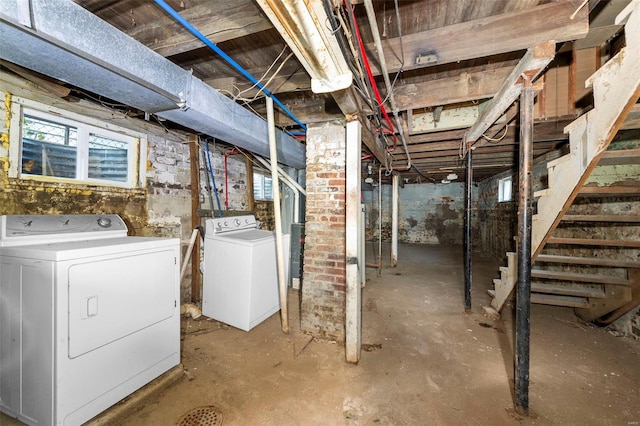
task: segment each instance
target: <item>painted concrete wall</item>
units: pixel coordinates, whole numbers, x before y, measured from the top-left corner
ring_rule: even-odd
[[[464,210],[464,182],[453,182],[448,184],[407,184],[399,188],[399,202],[398,215],[399,229],[398,242],[403,243],[442,244],[462,244],[463,240]],[[363,191],[363,200],[365,204],[366,220],[366,237],[370,240],[378,239],[378,186],[371,191]],[[392,189],[391,185],[382,184],[382,235],[383,241],[391,241],[392,203]],[[477,188],[473,187],[473,198],[477,199]],[[473,222],[476,223],[475,205]]]

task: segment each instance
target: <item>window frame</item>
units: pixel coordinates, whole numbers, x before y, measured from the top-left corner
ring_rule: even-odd
[[[9,154],[10,160],[9,177],[18,179],[27,180],[70,183],[80,185],[93,185],[125,188],[132,189],[144,187],[146,180],[147,135],[90,117],[20,97],[12,97]],[[77,165],[76,178],[36,175],[22,172],[22,156],[23,122],[24,114],[29,116],[77,128]],[[127,181],[120,181],[89,178],[89,137],[90,133],[127,143]]]
[[[273,201],[273,184],[272,177],[266,174],[261,172],[255,171],[253,173],[253,188],[254,200],[261,201]],[[266,198],[264,191],[264,185],[265,179],[270,179],[272,182],[271,198]],[[256,177],[259,177],[261,182],[260,187],[260,196],[256,198]]]
[[[502,203],[503,202],[509,202],[513,200],[513,176],[508,176],[498,180],[498,202]],[[508,181],[509,190],[508,193],[508,197],[505,196],[505,188]]]

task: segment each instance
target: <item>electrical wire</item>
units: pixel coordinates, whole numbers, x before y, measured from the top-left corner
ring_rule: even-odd
[[[277,62],[287,49],[286,45],[281,52],[263,74],[257,82],[248,88],[241,91],[233,98],[236,100],[241,97],[242,94],[254,88],[263,81],[268,74]],[[278,73],[286,63],[293,55],[291,51],[290,53],[283,61],[270,78],[263,86],[267,86]],[[261,87],[258,92],[252,100],[255,100],[259,94],[263,92],[263,90]]]
[[[306,126],[272,93],[262,85],[250,74],[234,60],[206,37],[163,0],[154,0],[154,2],[164,10],[175,20],[179,23],[193,35],[201,41],[208,47],[223,58],[228,63],[250,81],[253,83],[257,83],[258,87],[261,87],[266,95],[272,98],[275,104],[277,105],[301,127],[306,131]]]
[[[505,125],[503,134],[498,138],[489,137],[489,136],[484,133],[483,132],[482,137],[492,142],[498,142],[504,139],[506,136],[508,132],[508,125]]]
[[[364,2],[371,29],[374,39],[375,46],[378,53],[381,71],[387,88],[387,94],[390,101],[391,108],[396,122],[397,129],[399,133],[407,159],[407,163],[406,170],[411,169],[412,165],[410,154],[404,133],[404,130],[400,121],[398,110],[393,93],[393,88],[390,81],[386,65],[386,62],[377,24],[372,0],[365,0]]]
[[[397,145],[397,138],[395,134],[395,128],[388,115],[375,81],[368,59],[360,33],[359,28],[354,16],[352,7],[348,5],[346,0],[344,0],[344,6],[346,7],[351,19],[355,36],[358,43],[360,54],[361,55],[366,73],[371,83],[372,88],[380,110],[388,125],[389,129],[393,136],[393,148],[395,149]]]

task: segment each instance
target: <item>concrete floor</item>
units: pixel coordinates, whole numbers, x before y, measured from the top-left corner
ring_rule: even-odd
[[[184,320],[183,362],[187,377],[139,404],[121,425],[173,425],[183,414],[199,406],[214,405],[221,411],[224,425],[490,425],[529,424],[552,425],[637,425],[640,419],[640,342],[618,337],[578,321],[570,309],[532,305],[532,328],[530,416],[521,420],[513,412],[513,324],[511,312],[506,308],[501,320],[493,321],[482,315],[481,306],[489,303],[486,290],[497,275],[497,263],[478,257],[474,260],[473,313],[464,314],[462,252],[460,247],[400,245],[398,268],[384,268],[380,277],[371,268],[363,296],[363,353],[358,366],[344,363],[344,349],[340,344],[313,339],[299,331],[298,310],[298,292],[290,290],[291,334],[281,333],[279,316],[275,315],[248,333],[208,320]],[[14,423],[3,416],[0,420],[2,426]]]

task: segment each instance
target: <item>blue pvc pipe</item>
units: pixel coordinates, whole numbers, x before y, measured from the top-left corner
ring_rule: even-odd
[[[201,33],[190,23],[174,10],[163,0],[153,0],[158,5],[186,29],[208,47],[218,54],[251,82],[263,91],[267,96],[271,97],[276,105],[277,105],[299,125],[306,131],[306,126],[283,104],[265,87],[255,78],[223,51]]]
[[[208,169],[212,182],[213,189],[215,196],[218,209],[218,216],[222,218],[222,211],[220,202],[216,185],[210,156],[209,145],[208,141],[205,141],[206,153],[207,153]],[[212,211],[212,215],[213,217],[213,213]]]

